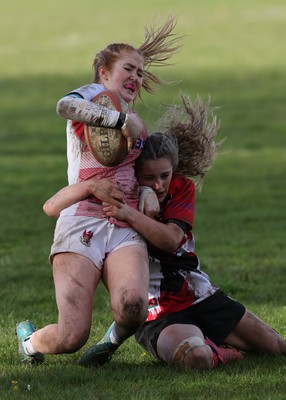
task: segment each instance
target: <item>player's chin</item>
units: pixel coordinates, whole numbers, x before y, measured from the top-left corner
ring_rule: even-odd
[[[156,193],[159,203],[163,202],[166,196],[166,193],[164,192],[162,193]]]
[[[125,92],[121,94],[121,96],[126,103],[130,103],[130,102],[134,101],[138,94],[138,92],[124,91]]]

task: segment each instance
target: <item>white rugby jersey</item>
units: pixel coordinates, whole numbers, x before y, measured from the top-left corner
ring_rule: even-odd
[[[134,208],[138,208],[139,188],[134,169],[135,160],[140,154],[147,136],[147,133],[142,121],[142,132],[137,141],[135,148],[130,151],[124,161],[120,164],[114,167],[106,167],[99,163],[93,156],[85,142],[83,131],[84,124],[81,122],[76,122],[67,120],[67,148],[68,170],[68,180],[69,184],[87,180],[91,178],[101,179],[108,178],[113,180],[118,183],[124,192],[125,199],[127,204]],[[65,215],[88,216],[100,218],[106,218],[102,208],[101,201],[94,197],[90,197],[71,206],[62,211],[60,215]],[[92,83],[74,90],[69,94],[78,94],[83,98],[90,101],[99,93],[105,90],[103,85]],[[120,226],[128,226],[127,223],[110,218],[110,222]]]

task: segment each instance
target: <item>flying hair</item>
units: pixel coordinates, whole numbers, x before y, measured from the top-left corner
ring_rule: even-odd
[[[160,27],[156,27],[154,22],[149,28],[145,28],[144,42],[137,48],[129,44],[123,43],[114,43],[110,44],[104,49],[97,53],[93,61],[94,75],[93,82],[98,83],[100,78],[99,73],[99,69],[102,65],[109,69],[121,57],[122,53],[135,51],[142,56],[144,64],[143,77],[143,82],[142,87],[149,93],[155,93],[155,85],[166,84],[167,82],[161,79],[155,74],[150,71],[150,67],[163,66],[169,65],[167,61],[180,47],[179,42],[182,36],[177,36],[173,33],[177,20],[175,16],[169,16],[164,24]]]
[[[143,88],[150,93],[154,92],[153,84],[165,84],[166,82],[162,80],[156,75],[149,70],[150,67],[165,66],[170,64],[167,61],[181,46],[179,42],[183,36],[177,36],[173,32],[177,22],[176,16],[169,16],[164,25],[160,27],[156,27],[156,23],[151,24],[150,28],[145,27],[145,40],[137,49],[144,59],[144,67],[143,76],[144,74]]]
[[[217,151],[222,144],[224,140],[217,142],[215,140],[218,132],[219,126],[216,115],[214,113],[214,109],[210,108],[210,98],[205,102],[199,97],[193,102],[187,95],[180,94],[182,105],[173,105],[169,106],[159,123],[160,129],[168,136],[175,137],[177,142],[178,158],[178,164],[174,166],[174,172],[181,175],[192,177],[201,190],[204,177],[210,169],[216,156]]]

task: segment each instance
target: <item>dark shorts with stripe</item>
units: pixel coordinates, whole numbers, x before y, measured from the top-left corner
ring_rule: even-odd
[[[212,340],[217,346],[224,344],[224,340],[231,332],[242,318],[245,312],[245,307],[240,303],[228,296],[223,291],[219,290],[206,299],[181,311],[166,315],[156,320],[150,322],[146,322],[137,332],[135,336],[138,343],[143,347],[151,354],[159,359],[157,352],[157,341],[159,336],[163,329],[170,325],[177,324],[187,324],[197,326],[205,336]]]

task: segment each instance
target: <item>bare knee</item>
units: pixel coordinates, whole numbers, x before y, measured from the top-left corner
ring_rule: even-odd
[[[213,355],[212,351],[209,346],[204,344],[203,340],[199,338],[196,339],[198,340],[200,339],[200,343],[193,345],[188,339],[184,341],[179,345],[175,351],[170,364],[176,368],[191,369],[203,370],[213,368],[214,365],[213,360]]]
[[[127,326],[135,332],[142,323],[146,320],[147,316],[147,297],[146,300],[139,296],[126,292],[124,292],[121,297],[119,310],[115,310],[114,315],[115,321],[120,325]]]
[[[269,352],[274,355],[285,355],[286,353],[286,343],[284,339],[280,336],[278,334],[274,334],[272,340],[269,341]]]

